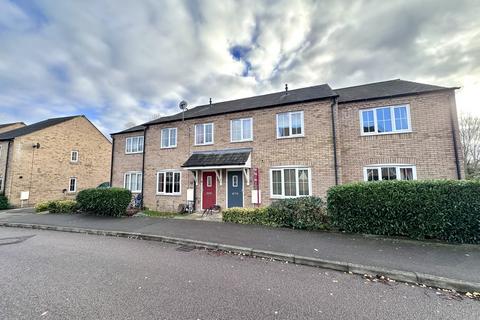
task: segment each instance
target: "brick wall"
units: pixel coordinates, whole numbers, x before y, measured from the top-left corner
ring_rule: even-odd
[[[143,131],[138,132],[134,132],[123,134],[118,134],[113,137],[114,151],[112,170],[112,186],[117,187],[124,187],[124,176],[126,172],[133,171],[142,171],[142,161],[143,155],[142,153],[128,154],[125,153],[126,147],[126,138],[130,137],[143,136]]]
[[[312,194],[324,196],[328,188],[334,184],[332,137],[330,99],[311,103],[299,104],[232,114],[222,115],[200,119],[195,119],[151,126],[147,131],[145,143],[146,147],[144,187],[144,205],[152,209],[172,211],[177,209],[178,204],[186,202],[186,189],[193,186],[193,176],[188,170],[183,170],[181,166],[193,151],[248,147],[253,148],[252,157],[252,167],[259,168],[262,204],[270,204],[269,170],[275,166],[297,165],[310,167],[312,174]],[[305,137],[286,139],[276,139],[276,114],[282,112],[304,110]],[[165,169],[174,169],[182,171],[182,192],[180,196],[156,195],[156,172]],[[230,119],[253,117],[253,142],[230,143]],[[207,122],[214,122],[214,144],[207,146],[194,146],[194,125]],[[177,127],[177,149],[160,149],[161,128]],[[217,203],[224,207],[226,206],[226,171],[222,170],[222,186],[217,181]],[[244,183],[244,207],[251,207],[251,192],[253,185],[248,186]],[[201,180],[196,188],[197,208],[200,208],[201,194]]]
[[[343,104],[339,104],[339,148],[342,170],[342,183],[364,180],[362,167],[374,164],[411,164],[416,165],[418,179],[456,179],[457,177],[451,125],[453,110],[458,150],[460,164],[463,165],[454,100],[454,91],[449,91],[396,98]],[[360,109],[395,105],[410,104],[410,109],[412,132],[366,136],[362,136],[360,130]]]
[[[63,193],[63,189],[68,189],[70,177],[77,177],[77,192],[83,189],[97,186],[101,183],[109,180],[111,152],[111,144],[85,117],[78,117],[73,119],[24,136],[16,137],[11,149],[6,190],[6,194],[13,205],[20,206],[20,192],[30,190],[29,205],[46,200],[69,198],[74,198],[76,193]],[[77,163],[70,162],[70,152],[76,149],[79,153],[79,159]],[[40,149],[33,149],[32,144],[40,143]]]

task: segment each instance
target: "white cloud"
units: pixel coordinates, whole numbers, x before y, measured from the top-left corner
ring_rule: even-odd
[[[398,3],[379,1],[359,1],[349,6],[333,1],[158,1],[154,0],[122,1],[69,1],[39,0],[33,10],[2,0],[0,5],[0,122],[19,120],[30,122],[61,115],[84,113],[107,133],[120,130],[129,122],[140,123],[152,117],[177,112],[177,102],[184,98],[192,105],[207,103],[210,96],[216,101],[281,90],[285,81],[292,88],[328,82],[334,87],[395,78],[423,81],[443,85],[464,87],[456,94],[459,110],[480,114],[478,103],[480,88],[480,22],[476,16],[480,10],[479,1],[411,1]],[[248,49],[240,59],[234,59],[230,51],[233,45]]]

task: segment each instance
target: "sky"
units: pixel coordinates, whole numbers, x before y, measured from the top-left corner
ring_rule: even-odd
[[[178,103],[185,99],[192,106],[216,102],[283,90],[285,82],[292,89],[324,83],[336,88],[398,78],[438,85],[462,87],[456,94],[459,112],[480,116],[480,0],[368,1],[255,1],[201,0],[197,1],[163,0],[0,0],[0,123],[19,121],[30,123],[53,117],[84,113],[106,135],[158,117],[179,112]]]

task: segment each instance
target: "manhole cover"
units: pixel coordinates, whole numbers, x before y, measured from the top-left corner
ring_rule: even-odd
[[[176,251],[186,252],[190,252],[194,250],[195,248],[192,246],[187,246],[183,245],[185,246],[180,246],[176,248]]]

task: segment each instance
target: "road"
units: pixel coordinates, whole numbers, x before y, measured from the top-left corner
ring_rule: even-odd
[[[456,301],[451,294],[399,283],[370,282],[359,276],[334,271],[202,250],[179,251],[177,246],[156,242],[49,231],[6,228],[0,228],[0,319],[478,319],[480,312],[480,302],[467,299]]]

